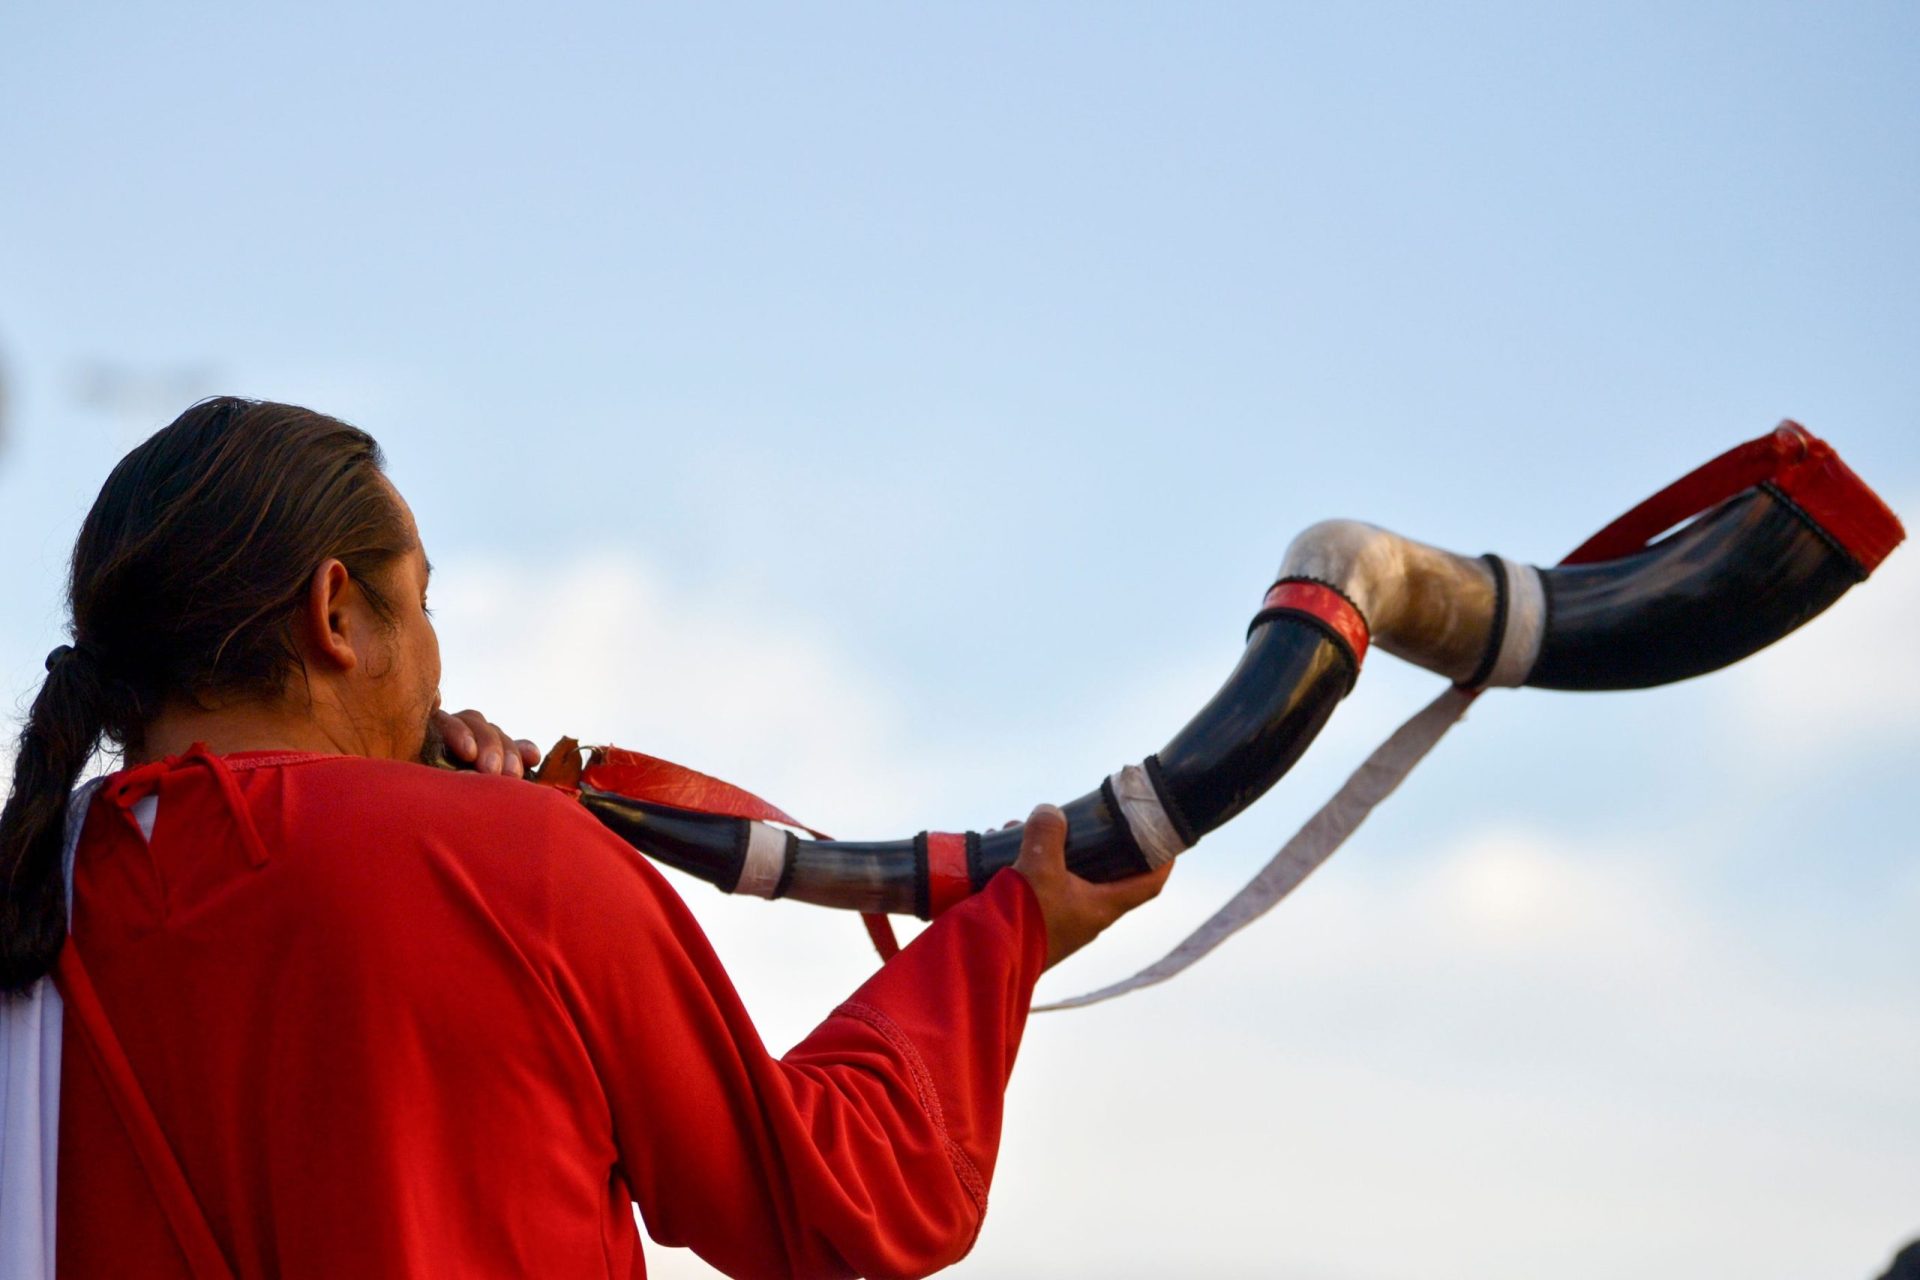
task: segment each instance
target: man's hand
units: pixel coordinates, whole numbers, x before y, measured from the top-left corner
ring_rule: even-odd
[[[1036,807],[1026,824],[1014,869],[1026,878],[1040,904],[1047,935],[1047,969],[1082,947],[1124,914],[1157,896],[1172,871],[1171,862],[1155,871],[1108,883],[1091,882],[1069,871],[1065,858],[1067,822],[1062,810],[1049,804]]]
[[[450,763],[466,765],[480,772],[519,778],[540,760],[540,751],[530,740],[512,738],[497,725],[490,722],[476,710],[468,709],[454,715],[438,709],[433,714],[434,725],[441,737]]]

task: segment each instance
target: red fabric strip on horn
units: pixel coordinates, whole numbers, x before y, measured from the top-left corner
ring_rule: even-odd
[[[797,821],[780,808],[739,787],[687,767],[636,751],[612,747],[596,748],[581,778],[587,785],[634,799],[698,812],[762,822],[771,822],[802,830],[819,839],[828,839],[824,834]],[[891,959],[900,949],[889,918],[882,914],[861,913],[867,933],[882,961]],[[964,879],[964,847],[961,870]]]
[[[638,752],[615,747],[596,748],[581,778],[590,786],[633,799],[708,814],[777,823],[807,832],[819,839],[827,838],[768,802],[742,788],[678,764]]]
[[[1737,446],[1693,471],[1625,513],[1566,557],[1562,564],[1582,564],[1615,559],[1638,552],[1668,530],[1735,495],[1760,484],[1772,483],[1869,573],[1904,539],[1904,530],[1890,509],[1838,456],[1831,446],[1789,419],[1768,435]]]
[[[1806,454],[1782,470],[1774,483],[1836,541],[1870,574],[1906,536],[1900,521],[1878,496],[1845,464],[1827,443],[1808,434]]]

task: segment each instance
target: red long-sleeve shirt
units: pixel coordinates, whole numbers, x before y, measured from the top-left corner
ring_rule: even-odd
[[[996,1153],[1005,1087],[1046,946],[1038,908],[1022,877],[1007,873],[946,914],[781,1060],[769,1056],[699,927],[659,873],[561,793],[519,782],[353,758],[247,754],[225,758],[258,841],[249,842],[211,767],[177,761],[116,774],[93,804],[77,854],[74,938],[120,1041],[222,1249],[240,1276],[644,1276],[630,1202],[639,1204],[651,1233],[737,1275],[922,1275],[964,1255],[978,1231]],[[183,1275],[185,1265],[107,1096],[68,1020],[61,1115],[57,1257],[62,1277]],[[129,806],[157,790],[157,824],[143,839]]]

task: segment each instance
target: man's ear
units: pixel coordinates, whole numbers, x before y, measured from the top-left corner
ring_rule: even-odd
[[[361,638],[349,603],[357,593],[348,571],[341,561],[329,558],[320,564],[311,577],[297,623],[298,641],[308,662],[340,673],[353,669],[361,661],[356,646]]]

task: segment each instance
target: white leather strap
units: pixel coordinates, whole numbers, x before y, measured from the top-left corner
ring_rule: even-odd
[[[1546,618],[1546,603],[1543,581],[1539,570],[1533,566],[1498,558],[1505,576],[1507,600],[1506,620],[1496,659],[1481,687],[1518,687],[1524,684],[1538,658],[1543,641]]]
[[[1151,869],[1156,869],[1172,861],[1188,847],[1168,813],[1146,769],[1140,765],[1129,765],[1110,776],[1109,781],[1123,817],[1133,838]]]
[[[765,823],[751,821],[746,851],[739,879],[731,891],[770,899],[774,896],[785,868],[789,844],[788,833]]]

